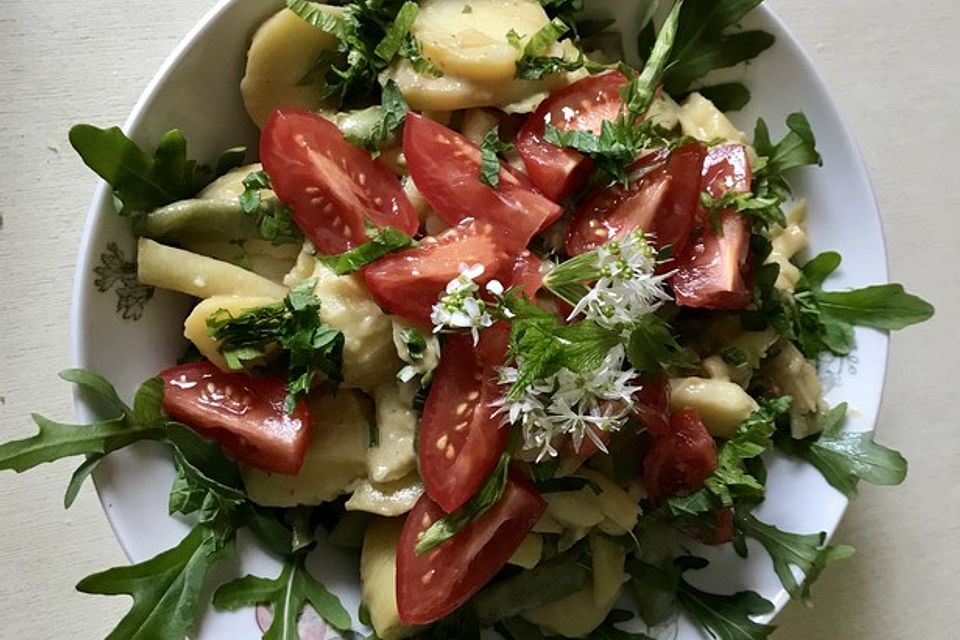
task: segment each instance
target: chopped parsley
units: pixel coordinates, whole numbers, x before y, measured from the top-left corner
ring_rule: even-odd
[[[484,138],[481,145],[482,159],[480,177],[480,182],[495,189],[499,188],[501,168],[500,156],[513,150],[514,144],[502,141],[499,134],[499,126],[490,130]]]

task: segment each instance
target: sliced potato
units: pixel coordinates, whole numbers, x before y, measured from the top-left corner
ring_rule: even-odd
[[[596,484],[600,491],[597,497],[597,506],[604,516],[617,525],[625,533],[632,530],[636,524],[640,514],[639,501],[634,499],[623,489],[611,480],[607,476],[596,471],[583,468],[576,474],[583,477]]]
[[[535,533],[531,533],[526,536],[512,556],[509,559],[507,563],[527,569],[532,569],[538,565],[542,556],[543,548],[543,540],[541,536]]]
[[[713,437],[731,438],[742,421],[759,408],[755,400],[739,385],[728,381],[692,377],[670,380],[671,394],[671,410],[678,411],[688,407],[696,410],[710,433]]]
[[[604,515],[599,508],[598,497],[587,486],[579,491],[573,491],[549,493],[543,496],[548,505],[546,512],[558,523],[568,529],[588,529],[600,523],[603,519]]]
[[[400,479],[415,471],[417,458],[415,448],[415,439],[419,416],[412,406],[413,390],[409,388],[402,389],[395,381],[388,381],[376,387],[373,391],[373,396],[376,406],[376,424],[379,431],[379,441],[377,446],[370,448],[367,452],[367,462],[368,476],[373,482],[382,483]]]
[[[515,74],[517,61],[522,54],[522,49],[534,34],[549,23],[549,18],[538,0],[423,0],[411,31],[426,56],[445,72],[480,81],[509,81]],[[520,49],[512,45],[506,37],[511,28],[521,36]]]
[[[552,89],[564,86],[570,82],[569,74],[555,74],[541,81],[505,80],[486,82],[447,73],[440,77],[427,76],[417,73],[408,60],[402,60],[393,65],[380,76],[382,84],[393,79],[410,106],[414,110],[434,109],[448,111],[488,106],[510,108],[510,113],[528,113],[535,110]]]
[[[218,343],[209,335],[206,321],[213,314],[224,309],[235,317],[248,310],[276,303],[279,299],[261,297],[215,296],[202,301],[198,304],[184,322],[184,336],[193,343],[201,354],[223,371],[230,371],[223,357],[218,350]]]
[[[718,139],[745,144],[748,142],[745,134],[737,129],[727,117],[709,100],[696,92],[692,92],[680,107],[677,114],[683,133],[690,136],[706,142]]]
[[[412,473],[407,476],[396,481],[384,483],[374,483],[368,480],[362,481],[355,489],[345,506],[348,511],[361,511],[387,517],[393,517],[402,515],[410,511],[424,492],[423,484],[418,474]]]
[[[819,418],[826,405],[822,400],[823,390],[816,367],[790,342],[783,341],[777,354],[766,364],[765,373],[773,392],[779,395],[788,395],[793,398],[790,408],[791,434],[793,438],[802,439],[819,432],[821,426]]]
[[[417,628],[405,626],[400,622],[396,598],[396,551],[403,524],[403,519],[378,519],[367,528],[364,538],[360,567],[362,591],[362,598],[368,609],[373,628],[381,640],[399,640],[413,635]]]
[[[287,9],[283,9],[261,25],[254,36],[247,57],[246,71],[241,83],[241,91],[247,112],[255,123],[261,127],[276,108],[298,108],[308,110],[316,110],[322,106],[319,89],[316,84],[297,86],[314,66],[321,53],[337,46],[336,39],[309,24]],[[340,15],[343,9],[321,4],[323,10]]]
[[[624,546],[597,533],[592,533],[589,537],[589,544],[592,558],[593,576],[593,596],[597,606],[603,606],[607,603],[618,598],[626,578],[624,571],[626,553]]]
[[[289,292],[286,287],[232,264],[172,247],[166,246],[142,237],[138,243],[138,279],[142,283],[176,291],[201,298],[223,295],[262,297],[280,300]]]
[[[344,387],[370,390],[384,382],[391,381],[402,366],[393,343],[393,325],[371,296],[360,275],[338,276],[321,262],[314,260],[313,273],[309,276],[316,279],[315,294],[321,301],[321,317],[323,321],[343,332],[345,340],[343,356]]]
[[[249,467],[243,467],[244,483],[251,500],[263,506],[287,507],[322,504],[352,491],[366,473],[365,455],[369,439],[370,424],[367,416],[368,412],[359,394],[343,390],[336,394],[313,393],[310,398],[310,407],[314,422],[310,444],[300,473],[292,476],[272,473]]]
[[[227,200],[237,200],[246,189],[242,182],[248,175],[262,170],[262,163],[253,163],[236,168],[219,177],[206,187],[198,194],[197,198],[204,199]],[[275,192],[264,189],[261,193],[261,200],[276,198]]]

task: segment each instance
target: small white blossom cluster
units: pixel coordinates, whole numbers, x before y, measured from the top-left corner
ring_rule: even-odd
[[[573,309],[569,320],[583,312],[585,318],[607,328],[614,328],[634,321],[657,310],[670,297],[663,284],[672,274],[655,275],[657,260],[655,252],[642,231],[635,231],[622,240],[611,242],[596,250],[596,268],[599,273],[598,280]]]
[[[575,450],[579,450],[585,438],[589,438],[602,451],[606,452],[606,447],[594,430],[616,432],[625,424],[633,404],[632,395],[641,388],[630,384],[639,376],[636,371],[625,365],[626,358],[624,346],[618,346],[611,349],[600,367],[590,372],[580,374],[564,369],[547,378],[537,380],[525,389],[519,398],[512,400],[502,397],[493,403],[504,418],[504,422],[521,426],[525,449],[539,451],[537,461],[557,455],[556,445],[562,436],[570,436]],[[517,381],[518,368],[504,366],[500,371],[500,385],[512,385]]]
[[[435,333],[447,330],[470,329],[475,344],[479,341],[479,330],[492,326],[496,321],[490,310],[495,308],[477,296],[481,287],[474,281],[483,275],[485,269],[482,264],[469,265],[462,263],[459,266],[460,275],[447,284],[444,294],[432,308],[431,317]],[[491,280],[485,287],[488,293],[496,297],[503,296],[504,286],[498,280]]]

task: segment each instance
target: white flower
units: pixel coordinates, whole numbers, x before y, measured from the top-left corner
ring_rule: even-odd
[[[431,313],[431,321],[434,325],[434,333],[449,329],[470,329],[475,345],[479,339],[479,330],[493,325],[494,321],[487,307],[487,303],[474,295],[481,289],[475,280],[485,272],[482,264],[468,265],[462,262],[459,266],[459,276],[446,284],[445,293],[433,307]]]
[[[502,397],[493,403],[497,410],[496,415],[502,415],[505,423],[517,425],[521,428],[525,449],[538,451],[538,461],[557,455],[556,446],[561,437],[569,436],[578,452],[585,438],[590,438],[602,452],[607,450],[597,431],[615,432],[625,424],[633,405],[632,395],[640,388],[631,384],[639,374],[627,365],[625,351],[622,345],[612,348],[598,369],[582,373],[562,369],[549,377],[533,381],[515,400]],[[504,366],[500,371],[500,385],[513,386],[518,379],[518,368]]]
[[[594,321],[607,328],[613,328],[636,321],[641,317],[657,310],[670,297],[663,285],[672,273],[655,275],[657,263],[656,254],[642,231],[635,231],[620,241],[614,241],[596,250],[596,268],[600,275],[593,286],[574,308],[569,319],[583,313],[586,319]]]

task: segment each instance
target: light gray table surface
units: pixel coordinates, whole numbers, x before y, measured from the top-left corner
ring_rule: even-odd
[[[960,553],[960,426],[953,403],[960,395],[955,368],[960,352],[960,257],[957,228],[960,217],[960,163],[954,157],[960,136],[960,4],[952,0],[818,0],[768,0],[812,56],[858,137],[883,210],[892,276],[938,306],[934,321],[894,336],[879,430],[881,440],[904,451],[912,464],[906,485],[895,489],[865,487],[840,528],[837,539],[854,545],[859,552],[851,561],[828,570],[814,590],[815,609],[792,604],[778,620],[777,639],[934,640],[960,638]],[[159,3],[94,0],[45,2],[0,0],[0,179],[4,193],[0,209],[0,441],[32,433],[30,411],[69,419],[72,409],[68,386],[57,381],[55,373],[69,364],[67,323],[75,256],[84,216],[95,182],[69,148],[65,135],[72,122],[122,123],[144,86],[182,35],[213,4],[211,0],[171,0]],[[72,589],[78,578],[125,561],[89,484],[69,512],[62,511],[62,495],[72,462],[44,466],[23,476],[0,473],[0,639],[102,639],[128,606],[126,599],[83,596]]]

